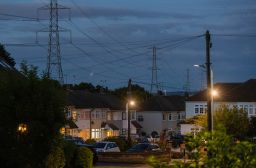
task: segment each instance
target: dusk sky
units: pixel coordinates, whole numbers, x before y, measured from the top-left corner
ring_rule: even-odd
[[[68,19],[68,10],[59,11],[60,18],[59,27],[72,31],[72,39],[70,39],[69,32],[61,32],[60,37],[62,65],[65,82],[70,83],[89,82],[113,88],[126,86],[129,78],[149,90],[151,81],[152,55],[152,47],[156,46],[157,52],[158,81],[164,90],[171,91],[182,91],[187,80],[187,70],[189,68],[190,90],[198,90],[206,80],[204,70],[193,66],[195,64],[205,64],[205,39],[204,35],[206,30],[210,30],[212,43],[211,54],[212,66],[214,77],[214,83],[221,82],[243,82],[252,78],[256,78],[256,0],[251,0],[58,0],[59,4],[71,8],[71,20]],[[7,50],[15,60],[17,69],[23,60],[39,68],[40,72],[46,69],[48,33],[40,31],[48,28],[49,20],[48,12],[44,10],[39,10],[39,21],[36,21],[38,8],[42,7],[48,4],[51,0],[1,0],[0,5],[0,43],[4,44]],[[40,45],[36,45],[36,32],[38,32],[38,41]]]

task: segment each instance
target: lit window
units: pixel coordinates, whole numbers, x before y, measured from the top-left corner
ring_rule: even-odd
[[[101,138],[101,130],[99,129],[92,129],[92,137],[93,139],[97,139]]]
[[[78,112],[74,111],[72,113],[72,118],[73,120],[77,120],[77,113]]]

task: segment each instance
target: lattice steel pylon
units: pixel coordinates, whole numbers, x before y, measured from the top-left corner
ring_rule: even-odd
[[[58,80],[61,83],[59,84],[63,84],[63,74],[61,62],[61,56],[60,49],[59,36],[58,13],[58,5],[57,0],[51,0],[50,3],[49,9],[50,13],[49,30],[48,49],[47,63],[46,72],[47,76],[52,79]]]
[[[151,92],[152,94],[155,86],[156,92],[160,91],[159,90],[159,84],[157,80],[157,69],[158,71],[156,60],[157,60],[156,57],[156,47],[153,47],[153,52],[152,71],[151,86]]]

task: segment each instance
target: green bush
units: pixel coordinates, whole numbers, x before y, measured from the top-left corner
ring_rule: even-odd
[[[146,163],[153,168],[169,168],[171,167],[167,164],[169,163],[159,161],[156,157],[152,156],[151,155],[148,159],[147,157]]]
[[[92,168],[93,166],[93,154],[90,149],[89,149],[85,147],[78,147],[76,151],[76,153],[74,161],[74,167],[77,168]]]
[[[63,168],[65,165],[65,157],[63,149],[60,147],[55,147],[48,156],[44,163],[45,167],[48,168]]]
[[[72,165],[75,163],[72,163],[74,159],[77,148],[76,145],[71,142],[67,141],[64,142],[64,146],[63,149],[64,147],[65,161],[65,168],[72,168]]]

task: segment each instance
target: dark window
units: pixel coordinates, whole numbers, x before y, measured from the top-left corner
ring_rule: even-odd
[[[144,121],[144,119],[142,115],[139,115],[138,117],[138,121]]]

